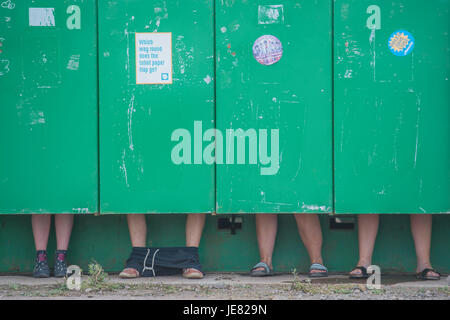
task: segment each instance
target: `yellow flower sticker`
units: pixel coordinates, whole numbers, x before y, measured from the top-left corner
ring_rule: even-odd
[[[415,41],[413,37],[408,31],[400,30],[395,32],[394,32],[389,39],[389,48],[393,54],[397,55],[398,56],[405,56],[409,54],[412,50],[415,44]]]

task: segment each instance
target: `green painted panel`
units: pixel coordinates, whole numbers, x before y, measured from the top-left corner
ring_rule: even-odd
[[[217,212],[222,213],[324,212],[332,212],[332,118],[331,95],[332,81],[331,1],[277,1],[275,6],[271,1],[220,1],[216,3],[217,101],[216,117],[218,129],[222,132],[224,139],[224,164],[217,164]],[[226,131],[230,129],[247,131],[251,138],[246,138],[245,161],[238,162],[239,152],[237,138],[233,147]],[[263,56],[272,56],[275,60],[281,51],[279,41],[282,47],[282,58],[277,62],[268,66]],[[256,40],[265,34],[276,38],[266,38],[266,43]],[[264,155],[272,156],[271,161],[264,161]],[[261,63],[254,58],[254,51],[260,59]],[[254,151],[255,159],[250,157]],[[262,130],[267,130],[267,137]]]
[[[450,92],[449,87],[450,65],[449,16],[450,0],[422,1],[418,0],[398,1],[337,0],[335,6],[335,169],[335,197],[337,213],[450,213]],[[394,53],[390,49],[391,34],[397,35],[392,45]],[[402,43],[399,39],[409,37]]]
[[[69,263],[81,266],[86,271],[88,263],[94,258],[109,272],[121,272],[131,251],[128,229],[125,215],[107,215],[105,216],[76,216],[69,250]],[[254,215],[244,215],[242,228],[232,235],[229,230],[217,230],[217,216],[208,215],[199,251],[201,262],[206,272],[248,272],[253,265],[259,261],[259,254],[256,235]],[[373,256],[373,263],[381,267],[382,272],[414,273],[416,261],[415,253],[408,215],[385,215],[380,218],[380,226]],[[17,273],[31,273],[34,264],[35,252],[30,217],[0,215],[0,272]],[[293,215],[279,215],[278,232],[272,261],[276,272],[291,272],[295,268],[299,272],[306,273],[309,268],[309,260],[307,252],[299,236]],[[349,230],[330,230],[327,216],[321,215],[320,219],[323,233],[323,254],[324,262],[331,272],[349,272],[358,261],[358,240],[357,229]],[[174,215],[147,215],[148,233],[148,246],[185,246],[185,227],[186,215]],[[443,274],[450,274],[450,258],[448,251],[450,220],[450,215],[434,215],[433,220],[433,230],[431,250],[431,261],[434,267]],[[55,235],[53,226],[49,240],[48,252],[51,257],[55,249]]]
[[[100,104],[100,188],[102,213],[163,213],[212,212],[214,208],[214,166],[205,164],[174,164],[171,154],[178,141],[170,141],[175,129],[186,129],[191,136],[193,146],[194,139],[203,138],[194,131],[194,121],[201,121],[204,130],[214,127],[214,57],[213,34],[213,0],[167,1],[127,0],[123,1],[102,1],[99,5]],[[136,45],[136,35],[147,39],[147,46]],[[157,36],[165,37],[168,43],[158,43]],[[145,59],[145,54],[158,54]],[[172,68],[163,69],[170,65],[170,57],[172,61]],[[140,67],[147,67],[147,75]],[[194,163],[194,149],[190,160]],[[136,83],[160,83],[156,84],[140,84]],[[159,61],[165,65],[157,65]],[[171,39],[167,40],[170,32]],[[151,66],[146,65],[150,60]]]
[[[0,213],[90,213],[98,211],[97,160],[97,60],[96,0],[67,1],[40,1],[22,0],[18,1],[3,1],[7,5],[0,7],[0,147],[2,151],[0,159]]]

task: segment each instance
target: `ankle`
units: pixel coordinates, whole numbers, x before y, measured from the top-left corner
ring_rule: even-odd
[[[271,269],[273,268],[272,263],[273,262],[269,259],[263,259],[260,261],[268,265],[270,269],[271,267]]]
[[[417,272],[421,272],[423,270],[429,268],[427,269],[432,269],[432,266],[430,262],[420,263],[419,261],[417,264],[416,270]]]
[[[365,259],[360,259],[358,262],[357,266],[362,266],[366,268],[372,264],[373,263],[369,260]]]
[[[36,256],[38,261],[46,261],[47,259],[47,254],[46,250],[37,250],[36,252]]]
[[[67,254],[67,250],[56,250],[55,255],[57,260],[61,261],[65,261]]]
[[[320,258],[310,259],[311,264],[319,264],[323,265],[323,261],[322,257],[318,257]]]

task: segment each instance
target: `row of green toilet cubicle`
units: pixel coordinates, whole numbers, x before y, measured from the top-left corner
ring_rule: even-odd
[[[450,0],[329,0],[313,1],[223,0],[155,1],[135,0],[113,1],[92,0],[6,0],[0,8],[0,239],[3,244],[0,272],[30,269],[24,252],[17,252],[17,245],[33,248],[28,213],[77,213],[72,242],[76,256],[85,264],[88,255],[97,256],[109,270],[119,270],[130,246],[124,213],[148,213],[172,215],[149,215],[151,244],[170,245],[184,241],[184,213],[209,213],[201,251],[207,270],[243,270],[258,258],[253,214],[263,213],[320,213],[324,235],[324,253],[331,259],[330,270],[344,271],[351,267],[357,254],[355,214],[434,214],[433,255],[442,271],[449,270],[448,239],[450,204],[450,23]],[[379,259],[392,270],[413,270],[414,254],[406,215],[385,215],[379,237]],[[291,215],[282,215],[279,227],[287,231],[279,234],[278,270],[289,270],[295,265],[308,267]],[[221,232],[224,216],[241,229]],[[120,259],[102,250],[114,246],[120,254]],[[246,250],[235,250],[247,242]],[[222,245],[223,255],[215,249]]]

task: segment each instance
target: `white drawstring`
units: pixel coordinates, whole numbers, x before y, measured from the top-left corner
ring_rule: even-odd
[[[143,276],[145,270],[151,270],[153,274],[153,277],[155,277],[154,264],[156,254],[160,251],[159,250],[158,248],[153,255],[152,261],[152,265],[151,268],[146,267],[146,263],[148,256],[150,252],[150,249],[147,249],[147,253],[145,259],[144,258],[144,263],[142,273]]]

